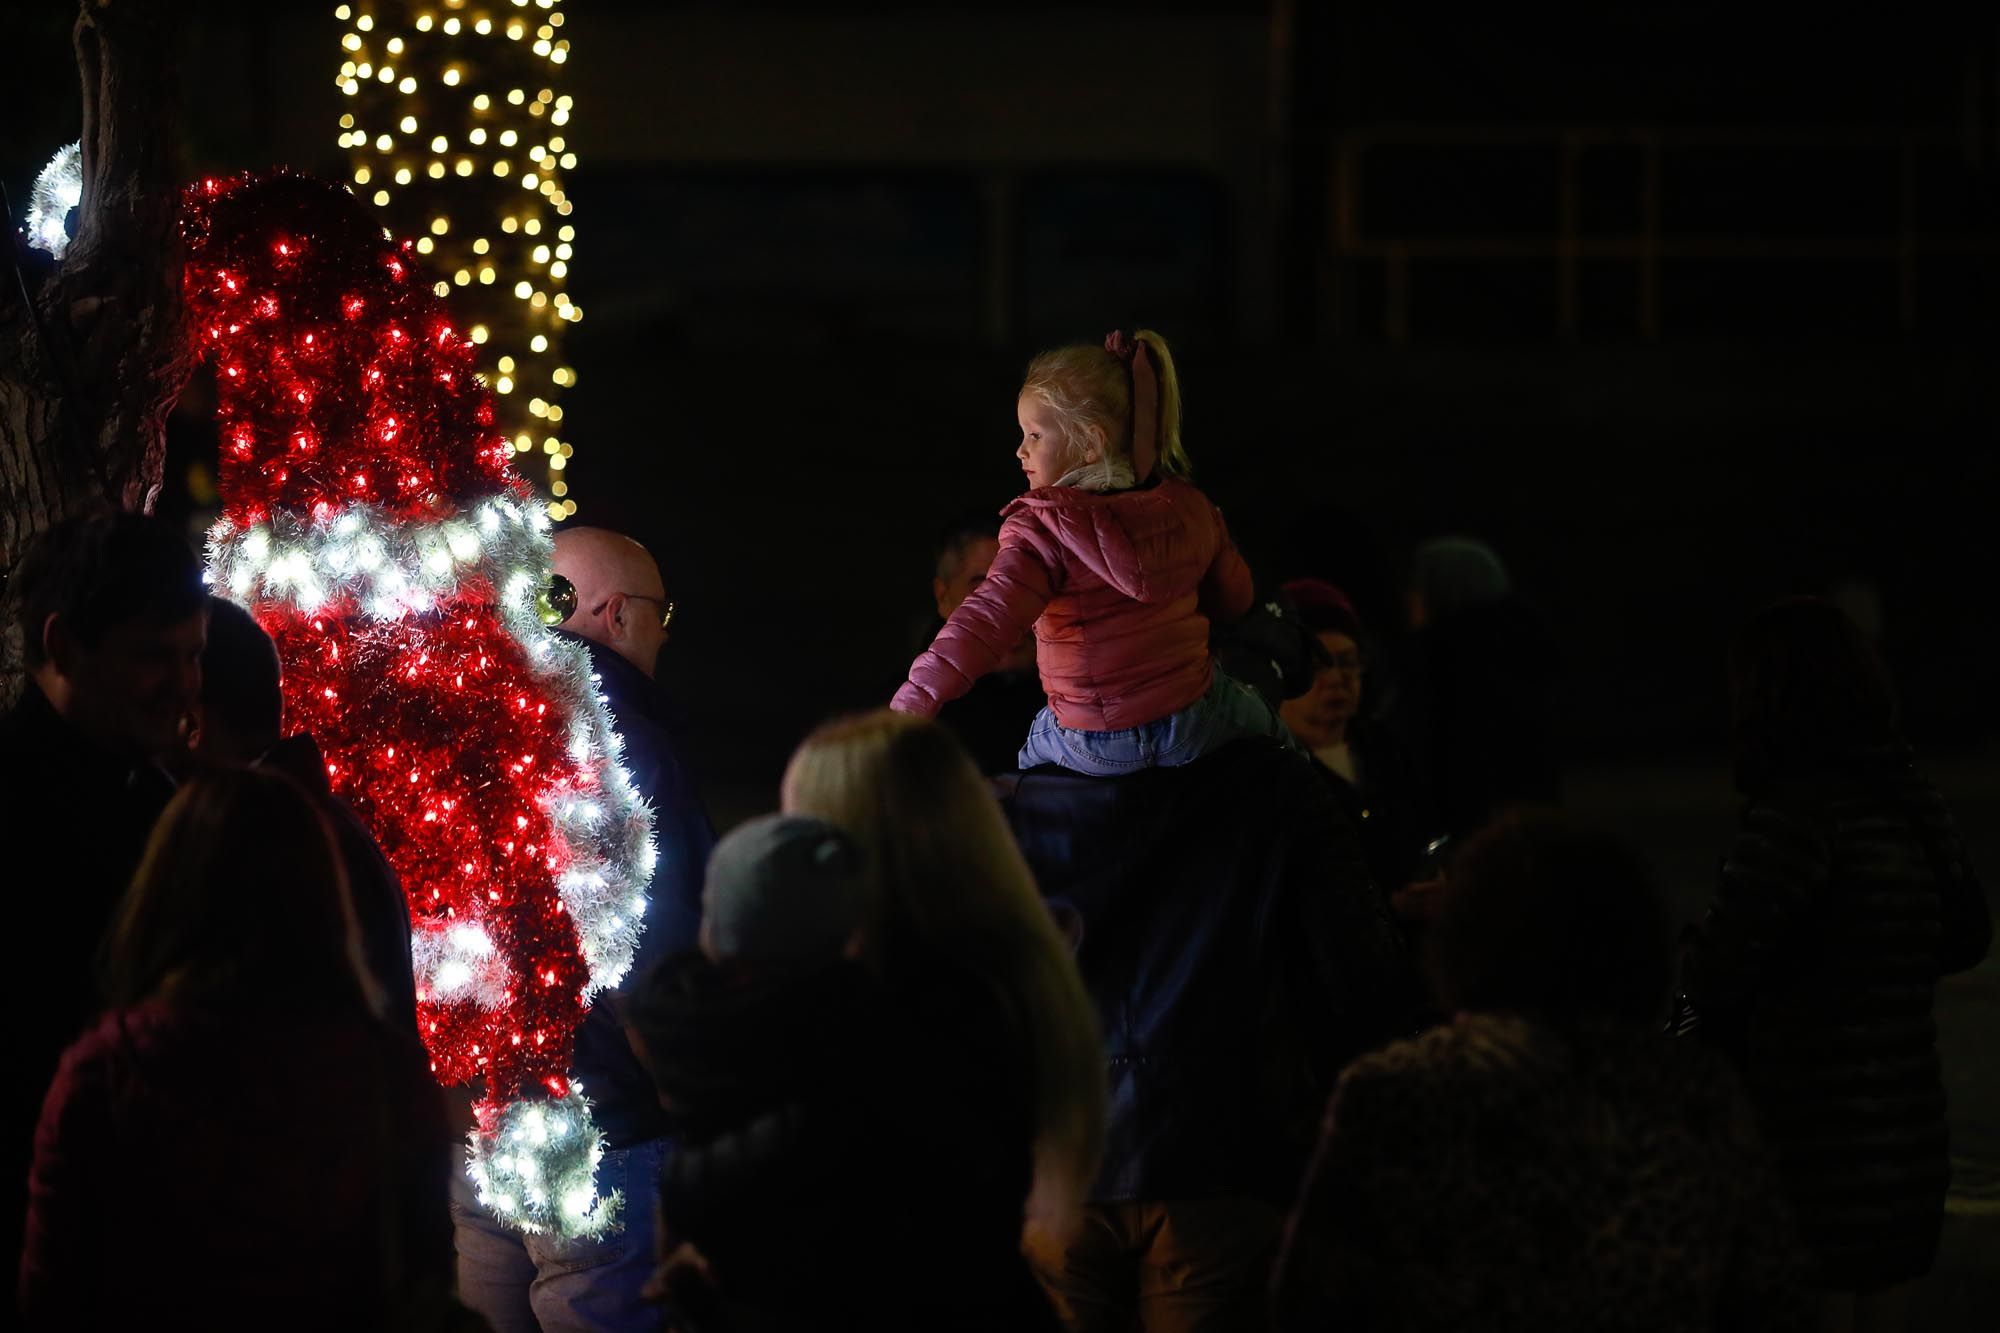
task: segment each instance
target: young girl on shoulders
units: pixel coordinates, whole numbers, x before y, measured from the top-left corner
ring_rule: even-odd
[[[1260,697],[1219,670],[1209,657],[1209,624],[1232,622],[1249,610],[1254,597],[1251,573],[1232,543],[1220,512],[1190,481],[1191,466],[1180,435],[1180,389],[1168,345],[1158,333],[1144,330],[1041,354],[1031,362],[1016,406],[1023,439],[1017,449],[1029,489],[1004,509],[999,552],[981,585],[953,612],[929,649],[915,660],[891,707],[927,717],[966,692],[1032,629],[1038,641],[1037,665],[1050,703],[1035,720],[1018,761],[1023,769],[1051,763],[1105,777],[1186,763],[1243,736],[1266,735],[1297,748],[1275,713]]]

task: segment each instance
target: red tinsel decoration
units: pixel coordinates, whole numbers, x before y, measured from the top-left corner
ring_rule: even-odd
[[[501,617],[490,577],[460,579],[433,609],[398,619],[373,618],[341,591],[311,609],[267,595],[251,606],[282,652],[287,729],[311,731],[324,751],[331,784],[366,820],[401,879],[418,932],[446,923],[479,923],[505,965],[505,1002],[420,991],[419,1019],[438,1078],[447,1085],[487,1076],[482,1124],[506,1101],[525,1092],[565,1096],[573,1032],[585,1012],[586,962],[556,886],[568,853],[545,808],[550,791],[590,789],[596,778],[571,755],[572,718]],[[495,496],[525,503],[528,493],[510,471],[511,445],[494,431],[490,398],[472,372],[474,345],[456,329],[407,243],[391,244],[366,208],[341,187],[292,175],[202,181],[188,192],[186,298],[199,342],[216,369],[225,529],[239,532],[283,514],[326,524],[364,503],[378,525],[441,521]]]

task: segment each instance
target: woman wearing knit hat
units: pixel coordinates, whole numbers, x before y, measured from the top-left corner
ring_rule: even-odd
[[[1371,873],[1382,890],[1394,894],[1418,878],[1426,845],[1434,833],[1418,783],[1394,736],[1361,715],[1366,635],[1348,598],[1339,588],[1313,578],[1287,582],[1283,589],[1297,607],[1300,622],[1313,634],[1318,649],[1316,669],[1310,687],[1281,705],[1281,717],[1311,756],[1360,834]]]

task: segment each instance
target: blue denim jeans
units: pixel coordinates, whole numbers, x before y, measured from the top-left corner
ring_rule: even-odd
[[[1156,721],[1124,730],[1094,731],[1061,727],[1048,707],[1038,714],[1016,762],[1023,771],[1047,763],[1093,776],[1118,776],[1144,768],[1181,766],[1247,736],[1269,736],[1297,751],[1300,747],[1278,715],[1253,689],[1233,679],[1217,666],[1208,693],[1191,705]]]
[[[613,1233],[585,1240],[565,1241],[546,1235],[525,1235],[497,1221],[477,1202],[475,1190],[462,1169],[453,1173],[451,1208],[454,1221],[460,1299],[501,1333],[617,1333],[659,1328],[660,1311],[639,1296],[654,1267],[655,1214],[666,1141],[653,1140],[603,1153],[595,1178],[600,1197],[612,1189],[623,1193],[622,1225]]]

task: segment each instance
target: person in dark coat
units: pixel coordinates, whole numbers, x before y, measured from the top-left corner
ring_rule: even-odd
[[[1802,598],[1773,605],[1751,619],[1732,644],[1730,659],[1736,783],[1748,802],[1714,900],[1686,958],[1684,986],[1703,1035],[1740,1061],[1828,1296],[1829,1316],[1863,1328],[1897,1328],[1906,1284],[1928,1272],[1937,1253],[1949,1172],[1944,1093],[1932,1007],[1939,977],[1977,965],[1990,945],[1989,907],[1941,796],[1918,773],[1899,732],[1894,688],[1874,648],[1837,607]]]
[[[709,868],[702,952],[667,960],[632,997],[631,1014],[676,1133],[660,1187],[664,1267],[657,1283],[682,1327],[823,1330],[897,1328],[1055,1329],[1054,1319],[1019,1258],[1019,1217],[1028,1189],[1032,1111],[1025,1078],[990,1054],[1013,1044],[1000,1014],[976,991],[954,986],[938,971],[918,990],[890,987],[858,958],[869,904],[858,847],[832,824],[799,816],[767,816],[739,827],[719,843]]]
[[[382,1020],[382,998],[363,964],[358,928],[332,838],[317,804],[288,778],[242,767],[192,777],[164,812],[109,938],[103,977],[110,1011],[66,1052],[44,1104],[35,1147],[18,1296],[29,1329],[331,1329],[450,1327],[452,1253],[445,1181],[455,1155],[439,1092],[419,1041]]]
[[[11,618],[21,633],[27,676],[21,698],[0,723],[0,827],[6,835],[9,934],[21,958],[5,970],[12,1068],[0,1162],[9,1175],[0,1203],[0,1251],[18,1253],[27,1161],[41,1099],[62,1052],[99,1010],[93,963],[100,940],[139,860],[152,824],[174,792],[161,760],[182,745],[183,724],[198,699],[208,600],[198,560],[176,532],[153,519],[104,509],[72,516],[53,525],[30,546],[12,572],[7,589]]]
[[[1515,592],[1506,569],[1492,549],[1469,538],[1449,537],[1426,542],[1416,553],[1409,591],[1410,635],[1395,692],[1383,720],[1402,742],[1444,834],[1463,839],[1510,805],[1555,803],[1561,795],[1555,700],[1558,666],[1555,642],[1541,619]]]
[[[1343,591],[1318,580],[1295,580],[1284,585],[1318,651],[1309,687],[1280,706],[1280,715],[1311,756],[1357,831],[1376,885],[1393,895],[1419,879],[1427,846],[1439,833],[1411,766],[1394,734],[1367,716],[1362,706],[1368,638]]]
[[[208,637],[202,660],[203,684],[192,735],[194,760],[212,766],[264,766],[292,778],[318,802],[333,831],[348,880],[370,973],[386,998],[388,1019],[413,1037],[418,1034],[409,908],[399,880],[371,833],[349,805],[331,792],[323,757],[310,733],[282,736],[282,668],[276,645],[246,609],[224,599],[211,597]]]
[[[1081,935],[1077,961],[1104,1031],[1110,1093],[1105,1160],[1080,1231],[1064,1245],[1037,1247],[1032,1256],[1073,1330],[1119,1327],[1136,1318],[1147,1328],[1230,1330],[1256,1326],[1284,1214],[1312,1149],[1318,1116],[1340,1068],[1360,1053],[1412,1030],[1422,988],[1353,829],[1328,787],[1299,756],[1268,740],[1247,739],[1182,767],[1101,779],[1043,766],[1003,785],[1003,809],[1043,893],[1071,911]]]
[[[881,1282],[899,1288],[883,1302],[883,1320],[862,1327],[1041,1330],[1054,1319],[1022,1253],[1023,1245],[1058,1244],[1077,1228],[1104,1142],[1103,1047],[1077,967],[1007,829],[989,787],[957,741],[937,722],[882,710],[830,723],[810,735],[791,759],[782,786],[783,810],[835,824],[860,847],[869,896],[857,956],[882,987],[889,1013],[886,1054],[875,1057],[872,1096],[883,1099],[880,1164],[893,1211],[876,1269]],[[904,1323],[904,1311],[925,1306],[932,1317]]]
[[[1274,1277],[1275,1325],[1282,1330],[1391,1329],[1417,1333],[1512,1329],[1771,1332],[1811,1327],[1804,1262],[1750,1104],[1724,1060],[1660,1031],[1671,971],[1664,907],[1647,870],[1618,842],[1538,812],[1510,816],[1479,834],[1456,860],[1429,952],[1436,985],[1455,1015],[1448,1024],[1355,1061],[1341,1078]]]
[[[965,746],[983,773],[995,774],[1015,771],[1020,748],[1038,714],[1049,703],[1036,668],[1036,639],[1028,633],[993,671],[981,677],[966,694],[943,705],[937,717]],[[998,553],[999,516],[988,511],[962,517],[946,527],[938,542],[932,586],[936,615],[919,646],[929,645],[954,610],[983,580]]]

